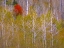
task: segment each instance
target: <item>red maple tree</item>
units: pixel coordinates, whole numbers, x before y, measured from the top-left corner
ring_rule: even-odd
[[[23,8],[18,4],[17,3],[14,7],[13,12],[14,10],[15,15],[22,15],[23,13]]]

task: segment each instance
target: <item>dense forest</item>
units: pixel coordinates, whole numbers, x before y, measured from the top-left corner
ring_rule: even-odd
[[[0,48],[64,48],[64,0],[0,0]]]

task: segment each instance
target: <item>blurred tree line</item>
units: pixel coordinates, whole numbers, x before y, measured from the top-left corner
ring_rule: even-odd
[[[50,2],[50,0],[19,0],[15,0],[16,1],[24,8],[25,12],[27,11],[27,1],[28,1],[28,11],[30,11],[30,7],[34,8],[34,9],[37,13],[39,15],[46,13],[49,9],[50,5],[49,7],[50,3],[51,3],[52,3],[51,6],[51,7],[53,10],[52,11],[54,15],[58,20],[62,18],[63,20],[64,18],[64,5],[63,7],[64,3],[64,0],[51,0],[52,1]],[[5,7],[7,5],[11,5],[14,6],[12,5],[14,0],[5,0],[0,0],[0,6],[4,6]]]
[[[64,28],[62,28],[61,19],[62,21],[63,15],[63,9],[64,11],[63,7],[64,9],[63,5],[64,3],[63,3],[64,1],[62,0],[15,0],[16,1],[23,7],[26,12],[26,14],[28,10],[28,15],[24,16],[20,16],[19,14],[16,20],[14,20],[13,15],[11,12],[13,8],[13,2],[14,0],[0,0],[0,48],[64,48]]]

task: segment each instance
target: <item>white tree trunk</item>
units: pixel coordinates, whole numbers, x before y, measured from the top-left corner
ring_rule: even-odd
[[[46,48],[46,26],[45,15],[44,17],[44,35],[43,33],[44,37],[44,48]]]
[[[28,11],[29,5],[28,4],[28,0],[27,1],[27,6],[26,11],[27,9],[26,15],[28,15]]]

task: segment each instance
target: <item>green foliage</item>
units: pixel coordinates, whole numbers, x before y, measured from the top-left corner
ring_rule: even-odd
[[[9,5],[10,5],[14,2],[11,2],[14,0],[7,0],[6,4]]]
[[[62,28],[62,21],[56,21],[56,26],[58,30],[61,30]]]
[[[51,20],[51,15],[52,17],[50,9],[45,16],[45,20],[48,22],[52,21]]]

